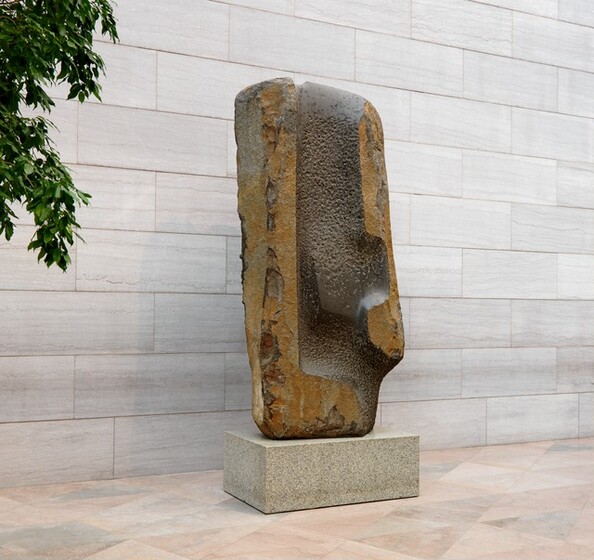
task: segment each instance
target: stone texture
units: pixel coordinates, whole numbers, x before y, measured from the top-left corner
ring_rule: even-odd
[[[373,429],[380,381],[403,357],[404,339],[393,258],[387,184],[383,152],[383,135],[378,114],[364,98],[340,90],[309,83],[297,88],[291,80],[284,78],[256,84],[242,91],[236,99],[236,133],[238,155],[239,211],[242,222],[243,295],[248,352],[253,376],[253,416],[262,433],[273,438],[329,437],[363,435]]]
[[[225,432],[224,490],[265,513],[273,513],[347,504],[419,496],[419,437],[388,430],[376,430],[362,438],[346,438],[282,441],[270,440],[254,432]]]

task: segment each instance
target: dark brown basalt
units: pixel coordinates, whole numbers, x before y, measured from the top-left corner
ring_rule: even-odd
[[[403,358],[404,338],[391,243],[388,194],[383,151],[383,135],[378,114],[366,100],[350,93],[310,83],[297,88],[290,79],[277,79],[251,86],[237,95],[235,125],[238,153],[239,211],[242,223],[243,295],[248,352],[253,378],[253,418],[263,433],[272,438],[298,438],[364,435],[373,428],[381,379]]]

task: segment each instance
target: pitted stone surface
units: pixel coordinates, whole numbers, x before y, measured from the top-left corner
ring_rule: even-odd
[[[259,83],[241,92],[236,99],[236,135],[238,150],[239,211],[242,223],[243,294],[248,351],[253,377],[253,417],[262,432],[272,438],[303,438],[365,435],[373,428],[381,379],[403,358],[404,337],[392,251],[390,220],[381,123],[373,107],[361,97],[332,88],[307,83],[297,88],[289,78]]]
[[[274,441],[254,432],[226,432],[225,437],[224,476],[224,490],[234,496],[265,513],[273,513],[338,505],[419,496],[419,437],[383,429],[375,430],[363,437]]]

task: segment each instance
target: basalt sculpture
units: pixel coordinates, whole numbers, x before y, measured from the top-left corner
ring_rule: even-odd
[[[309,82],[297,87],[290,79],[282,78],[255,84],[238,93],[235,104],[235,130],[238,152],[239,212],[242,226],[243,296],[248,355],[253,377],[253,417],[261,432],[273,439],[354,436],[366,435],[374,426],[381,380],[403,358],[404,338],[392,246],[381,120],[372,105],[360,96]]]

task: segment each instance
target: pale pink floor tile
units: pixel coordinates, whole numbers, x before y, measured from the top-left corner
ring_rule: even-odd
[[[205,507],[191,500],[165,493],[156,493],[110,509],[96,515],[92,515],[85,518],[85,523],[111,531],[117,531],[131,538],[157,527],[167,530],[168,526],[176,526],[179,520],[205,511]]]
[[[587,502],[585,507],[588,508],[594,509],[594,485],[591,485],[591,491],[590,496]]]
[[[200,531],[145,537],[140,537],[139,540],[144,543],[168,551],[196,560],[202,559],[222,547],[235,542],[246,536],[263,528],[261,524],[234,526]]]
[[[487,511],[497,498],[497,496],[481,496],[459,500],[454,500],[439,502],[425,502],[394,510],[394,515],[401,517],[423,521],[429,521],[451,525],[468,524],[476,522],[485,511]]]
[[[592,486],[588,484],[581,484],[577,485],[505,494],[490,508],[481,516],[480,521],[487,521],[562,510],[573,509],[582,509],[587,503],[592,491]]]
[[[498,528],[478,523],[474,525],[441,557],[445,560],[475,560],[491,554],[516,552],[520,550],[534,547],[551,546],[562,544],[558,541]]]
[[[442,477],[440,482],[450,482],[462,485],[499,491],[504,491],[511,487],[522,475],[523,471],[520,470],[473,463],[464,463]]]
[[[311,519],[317,517],[324,519],[334,517],[341,519],[348,515],[366,515],[385,514],[391,512],[394,508],[404,504],[409,504],[415,501],[417,497],[371,502],[365,502],[347,505],[343,505],[290,512],[283,517],[283,522],[290,522],[302,519]]]
[[[444,523],[401,517],[395,514],[389,514],[358,535],[355,540],[370,545],[406,555],[417,556],[421,558],[438,558],[455,543],[468,527],[465,525]]]
[[[544,490],[550,488],[560,488],[577,485],[581,482],[573,478],[569,478],[545,471],[527,471],[510,487],[509,492],[513,493],[518,492],[523,492],[531,490]]]
[[[188,560],[184,557],[133,541],[126,541],[119,544],[87,557],[85,560]]]
[[[260,551],[232,552],[228,555],[224,555],[221,553],[212,554],[202,557],[201,560],[288,560],[321,560],[322,556],[303,552],[297,548],[282,548],[284,549],[264,550]]]
[[[586,450],[588,451],[582,451],[559,453],[548,453],[542,457],[533,465],[532,469],[537,471],[544,469],[550,470],[556,468],[561,469],[565,467],[576,467],[591,466],[594,471],[594,451]]]
[[[501,467],[505,467],[524,470],[529,468],[533,465],[546,454],[548,447],[522,444],[514,444],[483,448],[477,455],[472,458],[472,462]]]
[[[476,560],[591,560],[594,556],[594,549],[592,548],[579,545],[567,544],[562,545],[526,548],[522,550],[516,550],[512,552],[501,552],[477,557]]]
[[[417,499],[418,503],[426,503],[444,501],[448,501],[460,499],[466,499],[487,496],[500,496],[506,491],[500,488],[492,488],[468,486],[440,480],[433,483],[428,489],[425,494],[420,495]]]
[[[430,490],[437,480],[428,480],[422,476],[420,477],[419,486],[419,495],[414,499],[418,499],[421,495],[422,496],[428,495],[426,494],[430,492]]]
[[[533,472],[552,474],[565,478],[574,479],[578,483],[594,483],[594,463],[590,464],[586,464],[554,468],[548,469],[534,470]]]
[[[74,521],[63,523],[20,527],[15,529],[0,531],[0,541],[6,550],[6,554],[0,558],[12,560],[79,560],[95,553],[109,548],[122,541],[123,539],[112,533]]]
[[[421,464],[446,463],[460,463],[471,460],[475,456],[484,448],[482,447],[473,447],[469,448],[448,449],[438,450],[432,450],[422,451],[420,454],[420,460]]]
[[[93,515],[97,515],[133,498],[129,495],[93,500],[72,500],[62,501],[58,498],[54,497],[24,504],[15,501],[13,508],[0,508],[0,528],[13,528],[19,526],[26,526],[43,524],[60,523],[68,521],[77,520]]]
[[[185,473],[170,475],[164,475],[127,479],[126,483],[140,488],[149,487],[154,492],[159,492],[170,493],[183,496],[205,505],[216,505],[232,498],[231,496],[223,491],[223,471],[207,471],[196,473]]]
[[[269,527],[265,530],[258,531],[240,539],[234,543],[221,547],[204,558],[209,560],[217,558],[231,558],[239,560],[274,559],[286,559],[321,558],[342,544],[344,540],[326,535],[322,532],[315,536],[303,533],[284,530],[281,526],[274,530]]]
[[[589,508],[589,507],[582,510],[578,519],[574,526],[570,536],[569,535],[569,540],[573,542],[589,546],[594,548],[594,508]]]
[[[288,514],[284,519],[267,527],[264,531],[271,531],[281,528],[285,530],[297,531],[302,533],[323,534],[343,539],[351,538],[355,535],[369,526],[385,515],[400,507],[397,502],[410,503],[410,500],[394,500],[389,501],[341,506],[319,509],[301,511]]]
[[[225,527],[246,524],[259,524],[265,526],[275,521],[275,516],[266,516],[242,502],[233,500],[212,506],[206,506],[183,497],[167,493],[158,493],[145,499],[111,509],[98,515],[84,518],[85,523],[111,531],[115,531],[131,539],[141,537],[189,532],[198,530],[219,529]]]
[[[121,498],[135,499],[136,496],[140,497],[148,492],[155,493],[154,489],[149,489],[139,488],[130,484],[125,480],[108,480],[104,481],[98,481],[89,486],[76,486],[72,488],[64,487],[59,493],[55,487],[55,492],[51,495],[35,501],[35,503],[44,502],[51,502],[60,503],[74,501],[110,500]]]
[[[30,525],[37,524],[63,522],[99,514],[123,504],[128,504],[145,496],[136,489],[110,481],[103,484],[99,484],[91,486],[78,486],[73,488],[63,487],[58,490],[54,487],[52,493],[43,493],[42,499],[38,496],[24,504],[19,503],[11,510],[0,510],[0,526]]]
[[[321,560],[418,560],[418,557],[414,557],[405,555],[357,542],[350,541],[340,546],[326,556]]]
[[[430,488],[435,481],[440,480],[444,476],[459,466],[460,463],[428,463],[426,464],[421,464],[420,471],[420,493],[423,494]]]
[[[88,482],[7,489],[6,493],[11,495],[19,503],[12,509],[0,510],[0,528],[60,523],[81,519],[86,516],[98,514],[115,506],[135,500],[139,491],[132,487],[128,487],[120,481],[94,481]]]
[[[405,509],[410,509],[408,508],[424,505],[433,494],[433,490],[426,490],[418,495],[418,496],[413,498],[401,499],[392,501],[391,504],[393,505],[392,509],[388,513],[394,512],[396,515],[399,510]]]
[[[0,497],[0,513],[6,510],[11,510],[21,505],[21,503],[17,501],[8,498],[2,497]]]
[[[74,509],[70,511],[59,510],[57,511],[47,511],[30,505],[19,505],[11,509],[0,510],[0,530],[14,529],[20,527],[61,523],[78,519],[84,516],[79,510]]]
[[[580,516],[581,511],[577,510],[566,510],[562,511],[555,511],[494,520],[487,522],[489,525],[505,529],[509,529],[521,533],[526,533],[547,538],[565,541],[570,536],[575,525]]]
[[[86,482],[79,482],[63,484],[58,484],[35,486],[30,486],[16,487],[0,489],[0,496],[8,498],[25,504],[29,504],[49,499],[58,496],[85,489],[93,488],[104,481],[88,481]]]

